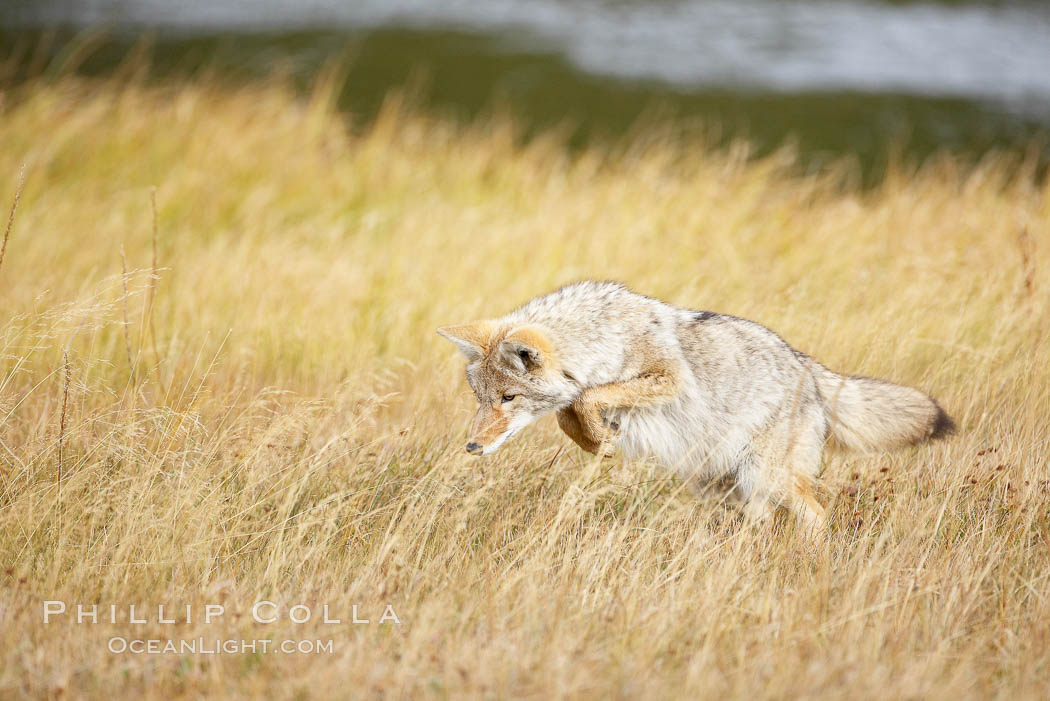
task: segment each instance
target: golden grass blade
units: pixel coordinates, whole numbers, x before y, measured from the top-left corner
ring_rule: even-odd
[[[0,269],[2,267],[8,243],[13,226],[16,212],[24,189],[26,174],[26,167],[24,163],[20,169],[18,174],[16,188],[2,242],[0,245]]]

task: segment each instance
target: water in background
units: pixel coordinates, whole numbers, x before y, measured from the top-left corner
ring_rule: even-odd
[[[105,28],[106,39],[96,39],[79,70],[101,74],[113,68],[143,31],[154,37],[153,55],[158,75],[208,64],[232,76],[263,75],[279,66],[307,80],[327,58],[343,54],[353,59],[342,105],[361,119],[372,115],[390,88],[421,81],[427,107],[468,118],[495,103],[514,112],[531,129],[569,123],[578,140],[621,133],[653,110],[720,126],[723,135],[745,135],[766,149],[794,138],[810,163],[845,154],[857,155],[869,179],[876,177],[893,145],[918,158],[943,148],[976,156],[990,148],[1020,149],[1050,129],[1050,2],[876,2],[849,0],[245,0],[0,0],[0,53],[11,53],[54,28],[62,28],[51,50],[61,58],[63,45],[79,30]]]

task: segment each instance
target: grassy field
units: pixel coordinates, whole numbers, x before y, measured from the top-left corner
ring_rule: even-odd
[[[569,154],[554,134],[521,147],[506,118],[460,127],[418,115],[392,98],[375,124],[354,130],[332,108],[334,78],[302,100],[277,83],[231,89],[206,80],[165,89],[63,78],[0,94],[0,227],[26,173],[0,275],[0,697],[297,698],[408,696],[507,698],[1041,698],[1050,684],[1050,424],[1050,284],[1050,190],[1018,161],[996,156],[967,168],[946,157],[917,169],[898,168],[875,190],[856,190],[847,168],[819,176],[799,176],[789,153],[755,161],[742,143],[718,151],[682,141],[657,126],[613,147]],[[461,448],[474,405],[456,350],[433,333],[437,326],[498,314],[561,283],[584,277],[615,278],[671,302],[755,318],[836,370],[887,377],[932,392],[956,418],[961,432],[951,440],[889,456],[830,455],[819,497],[829,508],[829,534],[815,549],[787,525],[755,533],[713,500],[698,499],[650,465],[591,459],[545,418],[489,459],[472,458]],[[114,639],[332,641],[332,650],[311,653],[142,654],[110,652]],[[274,624],[254,621],[252,605],[265,599],[278,605]],[[99,624],[75,621],[76,605],[99,605]],[[43,621],[47,600],[65,601],[68,612]],[[223,605],[224,614],[204,623],[205,605]],[[401,623],[378,622],[389,606]]]

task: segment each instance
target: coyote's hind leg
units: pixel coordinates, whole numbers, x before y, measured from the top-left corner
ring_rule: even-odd
[[[771,486],[764,466],[752,455],[743,460],[737,469],[735,477],[735,486],[733,491],[745,521],[754,526],[760,526],[770,523],[775,512],[776,504],[771,491]]]
[[[768,499],[762,498],[751,498],[749,501],[745,502],[742,508],[742,512],[745,522],[754,526],[764,526],[770,523],[774,515],[775,509],[773,505]]]
[[[742,511],[745,521],[753,525],[759,525],[769,523],[778,505],[785,507],[804,532],[814,536],[822,532],[825,522],[825,511],[813,494],[808,477],[796,476],[784,490],[762,476],[758,476],[758,485],[741,491]],[[774,490],[783,493],[778,496],[774,494]]]
[[[790,421],[784,421],[772,427],[753,441],[750,454],[740,465],[736,474],[737,492],[742,502],[745,517],[749,520],[765,521],[776,507],[785,507],[804,533],[815,537],[824,531],[825,511],[813,493],[812,485],[820,470],[824,444],[822,415],[804,408]]]
[[[813,491],[813,482],[820,472],[825,444],[826,426],[822,411],[813,404],[800,412],[800,429],[797,439],[789,445],[785,459],[789,477],[784,503],[796,520],[801,528],[813,536],[824,532],[826,521],[825,509],[816,498]]]
[[[812,537],[824,532],[826,519],[825,510],[813,493],[813,483],[820,471],[825,440],[825,423],[817,405],[802,406],[794,415],[776,427],[764,441],[757,441],[757,464],[761,467],[757,479],[765,485],[775,504],[785,507],[801,529]]]
[[[817,535],[824,531],[826,520],[826,512],[814,495],[809,476],[795,475],[785,501],[787,507],[801,528],[810,535]]]

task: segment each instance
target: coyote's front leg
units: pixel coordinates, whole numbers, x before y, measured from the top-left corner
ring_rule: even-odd
[[[563,432],[586,452],[604,457],[612,456],[611,446],[607,446],[603,451],[600,437],[591,432],[586,428],[583,420],[575,408],[575,404],[559,411],[555,414],[559,425]]]
[[[611,415],[614,409],[628,409],[655,406],[671,400],[677,392],[678,383],[674,374],[661,370],[653,370],[626,381],[601,385],[585,389],[571,406],[558,412],[557,417],[559,425],[566,434],[584,450],[593,454],[607,456],[612,454],[612,446],[620,427]]]

